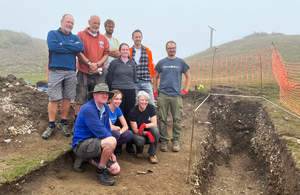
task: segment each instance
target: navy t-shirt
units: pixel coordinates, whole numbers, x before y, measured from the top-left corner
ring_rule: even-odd
[[[190,68],[186,63],[185,61],[181,59],[176,57],[175,59],[170,59],[166,57],[166,58],[163,59],[159,61],[155,68],[155,71],[161,74],[159,88],[159,92],[161,92],[169,96],[181,96],[181,92],[182,74],[183,73],[185,74]]]
[[[138,128],[144,123],[146,124],[151,123],[151,117],[155,116],[156,114],[155,108],[152,104],[148,104],[145,110],[142,112],[138,109],[138,105],[137,105],[130,110],[128,118],[129,121],[136,122]]]

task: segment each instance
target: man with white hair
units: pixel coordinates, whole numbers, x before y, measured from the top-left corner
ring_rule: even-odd
[[[111,123],[109,117],[109,108],[106,103],[110,95],[114,93],[109,91],[108,86],[104,83],[100,83],[95,86],[94,90],[89,93],[93,98],[88,102],[82,106],[74,126],[74,132],[72,145],[73,151],[76,155],[76,159],[74,165],[74,170],[81,173],[84,172],[84,164],[91,163],[97,167],[96,173],[94,179],[98,181],[103,185],[108,186],[114,185],[115,181],[109,177],[108,172],[113,175],[119,174],[120,168],[116,160],[116,157],[113,153],[117,143],[116,139],[112,136],[111,129]]]
[[[70,135],[68,128],[67,118],[70,107],[70,99],[75,99],[76,89],[76,55],[83,51],[83,45],[81,41],[77,35],[73,35],[71,31],[74,25],[74,20],[73,16],[69,14],[64,14],[61,20],[61,27],[57,30],[53,30],[49,31],[47,38],[47,42],[49,49],[49,68],[48,91],[49,100],[48,107],[49,124],[46,130],[42,135],[42,138],[46,140],[55,132],[55,119],[57,114],[58,108],[58,103],[61,99],[61,120],[58,126],[63,136],[69,137]]]
[[[77,82],[76,94],[75,105],[75,121],[79,111],[83,105],[88,101],[87,96],[88,92],[93,90],[96,84],[105,82],[105,74],[103,74],[104,64],[108,57],[109,53],[109,43],[106,37],[99,32],[100,22],[100,18],[96,15],[92,15],[88,21],[89,26],[83,31],[79,31],[78,35],[84,45],[83,52],[78,54],[79,61],[78,65]]]

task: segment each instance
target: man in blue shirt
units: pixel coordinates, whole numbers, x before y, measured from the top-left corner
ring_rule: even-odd
[[[70,107],[70,99],[75,99],[76,89],[76,54],[83,51],[83,44],[77,35],[74,35],[70,32],[73,28],[74,22],[74,18],[69,14],[65,14],[61,20],[61,27],[57,30],[53,30],[49,31],[47,38],[47,42],[49,50],[49,68],[48,91],[49,100],[48,107],[49,124],[46,130],[42,135],[42,138],[46,140],[55,132],[55,119],[57,114],[59,101],[61,100],[61,120],[58,126],[63,136],[69,137],[70,135],[68,128],[67,118]]]
[[[116,139],[112,136],[111,131],[111,124],[109,118],[109,108],[106,103],[108,100],[110,94],[114,94],[109,91],[108,87],[105,83],[100,83],[95,86],[94,91],[91,91],[89,95],[92,95],[93,97],[90,101],[83,105],[78,114],[74,127],[74,131],[72,147],[74,152],[77,156],[74,166],[74,170],[77,172],[84,172],[83,168],[83,164],[87,161],[97,167],[96,175],[95,175],[94,179],[98,181],[103,185],[109,186],[110,185],[114,185],[114,180],[110,178],[107,172],[109,171],[113,176],[119,173],[120,169],[119,165],[116,161],[116,157],[113,153],[117,143]]]
[[[167,124],[167,119],[169,108],[170,106],[171,113],[173,117],[173,138],[170,140],[173,144],[173,151],[177,153],[180,149],[179,141],[182,128],[181,122],[182,114],[182,96],[188,93],[189,86],[191,81],[190,68],[185,62],[185,61],[175,56],[176,52],[176,43],[173,41],[169,41],[166,45],[167,57],[159,61],[155,68],[155,72],[153,84],[154,98],[157,99],[158,110],[159,126],[161,146],[161,151],[165,152],[169,151],[167,145],[169,141],[168,137]],[[181,91],[182,75],[183,73],[186,78],[184,90]],[[159,94],[157,89],[158,79],[160,75]]]

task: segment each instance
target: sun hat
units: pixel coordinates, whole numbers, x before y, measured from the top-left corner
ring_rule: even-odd
[[[111,98],[114,94],[113,92],[109,91],[109,88],[107,84],[103,83],[100,83],[98,84],[94,87],[94,91],[90,91],[89,94],[89,98],[87,99],[91,99],[93,93],[100,92],[108,92],[109,94],[109,98]]]

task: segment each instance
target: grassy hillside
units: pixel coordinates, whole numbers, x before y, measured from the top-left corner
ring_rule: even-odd
[[[1,76],[11,74],[20,75],[45,74],[46,70],[48,54],[48,49],[46,41],[41,39],[32,38],[28,35],[24,33],[20,33],[8,30],[0,30],[0,72]]]
[[[254,33],[251,35],[249,35],[244,38],[226,43],[219,46],[216,52],[215,59],[224,57],[235,56],[239,54],[247,53],[251,51],[272,47],[272,41],[276,45],[276,49],[283,57],[284,61],[291,62],[300,62],[300,35],[286,35],[278,33],[266,34],[268,33]],[[206,50],[193,55],[184,59],[187,61],[201,60],[208,59],[212,59],[214,54],[215,46]]]

